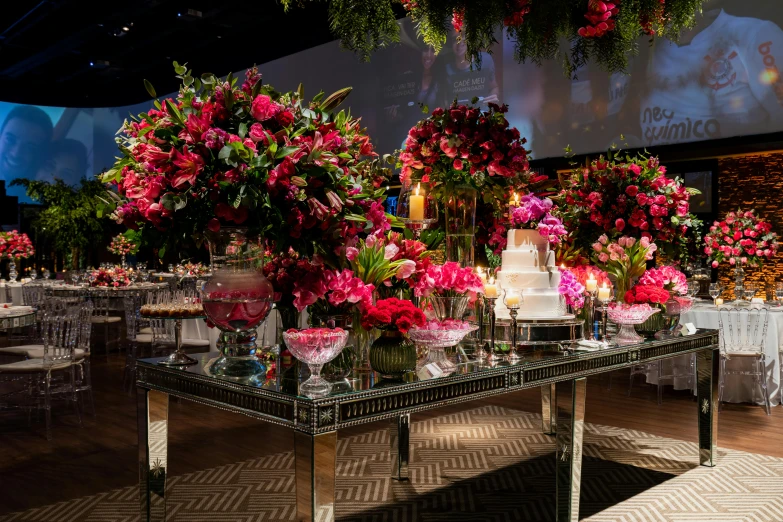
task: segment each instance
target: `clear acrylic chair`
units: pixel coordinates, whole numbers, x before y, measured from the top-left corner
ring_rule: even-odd
[[[752,401],[755,405],[757,388],[761,388],[765,404],[766,413],[770,415],[770,400],[767,384],[767,377],[766,360],[764,350],[769,320],[769,312],[767,308],[758,307],[744,308],[719,308],[720,353],[719,405],[722,406],[726,375],[738,375],[753,378]],[[730,370],[728,363],[733,360],[743,367]],[[751,361],[749,368],[744,361]]]
[[[111,298],[107,295],[99,295],[97,294],[92,296],[93,308],[93,315],[90,322],[95,326],[104,325],[104,343],[107,359],[109,354],[109,345],[111,341],[109,333],[109,328],[111,324],[115,324],[121,322],[121,317],[112,314],[114,311],[111,306]]]
[[[0,365],[0,378],[7,381],[26,381],[27,385],[18,390],[13,390],[0,397],[0,406],[5,407],[15,406],[30,411],[43,409],[45,413],[46,433],[47,440],[51,440],[51,407],[53,398],[62,398],[71,403],[81,426],[81,417],[78,406],[75,351],[79,334],[79,308],[73,307],[54,314],[46,314],[42,320],[41,328],[43,341],[43,356]],[[15,405],[7,399],[21,398]],[[57,381],[58,376],[63,378]]]
[[[696,372],[696,363],[695,354],[681,356],[684,360],[678,357],[671,361],[671,373],[664,373],[664,361],[660,360],[655,362],[638,365],[632,367],[630,373],[630,379],[628,391],[629,398],[632,391],[634,376],[639,375],[643,375],[646,377],[654,377],[657,383],[657,401],[658,405],[662,404],[664,381],[670,381],[671,385],[674,385],[675,380],[685,380],[689,389],[695,394],[697,385]]]

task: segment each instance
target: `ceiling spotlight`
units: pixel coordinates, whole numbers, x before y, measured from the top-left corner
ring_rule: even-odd
[[[181,17],[182,15],[182,14],[178,12],[177,15],[177,17]]]
[[[126,26],[123,26],[122,29],[122,31],[127,32],[130,30],[130,27]]]
[[[94,62],[91,61],[89,64],[91,68],[92,67],[94,66]]]

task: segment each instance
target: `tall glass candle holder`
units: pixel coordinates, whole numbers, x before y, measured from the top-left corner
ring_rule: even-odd
[[[487,362],[492,363],[499,361],[501,359],[495,352],[496,326],[495,304],[497,300],[496,293],[494,297],[484,296],[484,302],[485,306],[488,310],[489,316],[489,327],[490,335],[489,352],[486,358]]]
[[[503,302],[509,311],[509,314],[511,318],[512,340],[509,352],[507,358],[509,362],[514,363],[518,362],[521,358],[516,351],[517,345],[517,337],[518,333],[517,322],[518,311],[524,297],[520,293],[513,289],[506,289],[503,293]]]
[[[416,240],[420,239],[421,231],[426,229],[438,222],[438,201],[432,196],[429,184],[415,179],[411,179],[403,185],[402,189],[397,201],[397,218],[404,223],[405,227],[412,231]]]

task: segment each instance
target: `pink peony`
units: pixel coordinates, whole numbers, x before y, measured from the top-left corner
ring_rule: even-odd
[[[265,121],[275,117],[282,109],[281,105],[273,101],[269,96],[259,93],[253,101],[251,107],[251,113],[254,118],[259,121]]]

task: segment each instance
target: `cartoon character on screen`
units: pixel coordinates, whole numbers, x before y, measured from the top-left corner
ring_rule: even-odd
[[[766,133],[777,129],[783,116],[783,80],[779,66],[783,58],[783,30],[775,23],[755,18],[733,16],[723,9],[733,4],[725,0],[712,0],[704,6],[707,10],[695,29],[683,33],[678,44],[663,41],[656,45],[648,66],[647,94],[642,99],[640,116],[643,144],[655,145],[713,139],[736,135]]]
[[[53,132],[53,125],[49,116],[42,110],[33,106],[20,105],[13,108],[8,114],[0,127],[0,180],[4,180],[7,186],[10,181],[16,178],[34,178],[47,155]]]

